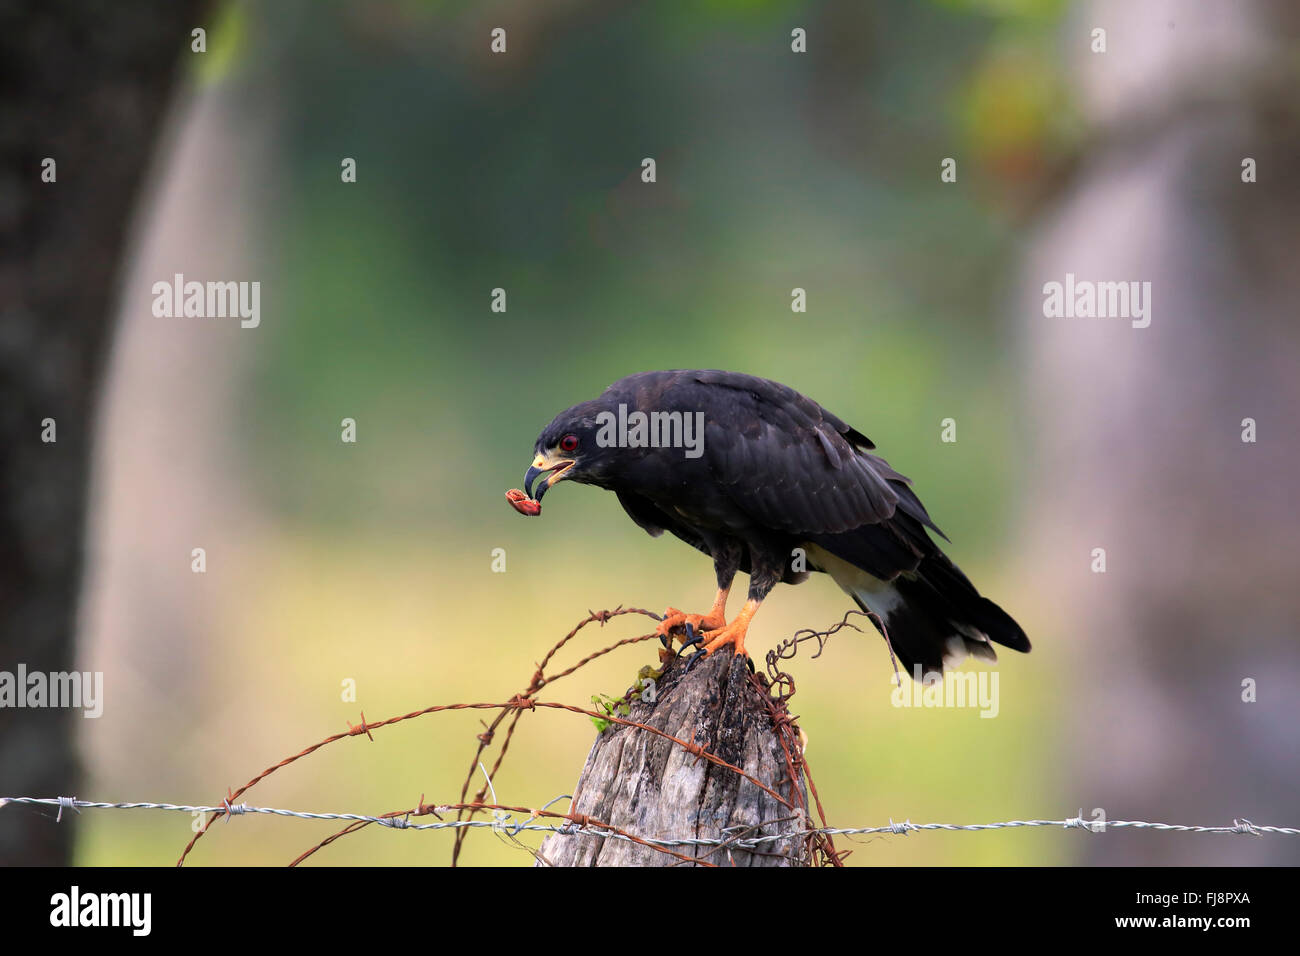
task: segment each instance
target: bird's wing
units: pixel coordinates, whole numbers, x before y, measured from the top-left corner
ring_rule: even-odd
[[[616,497],[627,514],[635,523],[653,537],[660,537],[668,525],[667,516],[646,497],[624,489],[616,489]]]
[[[660,537],[666,529],[687,544],[712,557],[714,553],[709,541],[689,524],[673,518],[648,499],[634,492],[621,489],[616,491],[616,495],[621,505],[632,520],[653,537]]]
[[[863,435],[794,389],[765,379],[730,372],[701,372],[696,375],[705,417],[705,437],[703,453],[714,476],[734,503],[762,525],[794,534],[840,533],[868,525],[887,523],[899,510],[930,528],[935,526],[908,485],[910,481],[868,450],[875,446]],[[890,548],[913,536],[891,532],[880,546]]]

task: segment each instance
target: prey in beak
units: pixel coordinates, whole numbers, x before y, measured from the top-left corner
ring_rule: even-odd
[[[552,458],[543,452],[538,454],[525,474],[523,488],[534,501],[540,502],[547,490],[564,476],[567,471],[576,463],[574,459]],[[543,475],[548,476],[539,482],[534,492],[533,483]]]
[[[538,439],[534,446],[536,455],[524,478],[524,490],[512,489],[506,495],[508,501],[515,510],[527,516],[537,516],[541,509],[541,500],[548,489],[563,478],[571,476],[580,481],[587,480],[586,470],[591,456],[578,452],[583,442],[581,424],[570,425],[566,421],[552,424]],[[580,459],[585,463],[575,471]]]

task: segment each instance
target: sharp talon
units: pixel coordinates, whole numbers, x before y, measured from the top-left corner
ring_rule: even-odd
[[[704,638],[704,633],[702,629],[695,629],[688,622],[686,625],[686,636],[682,641],[682,645],[677,653],[680,658],[683,651],[690,647],[699,647],[703,644]]]
[[[688,660],[683,673],[689,674],[694,668],[700,660],[708,656],[707,652],[698,649]]]
[[[705,614],[686,613],[672,607],[667,608],[655,630],[665,647],[671,650],[674,636],[679,637],[684,633],[683,647],[695,646],[703,641],[706,632],[725,626],[725,594],[721,593],[709,613]]]

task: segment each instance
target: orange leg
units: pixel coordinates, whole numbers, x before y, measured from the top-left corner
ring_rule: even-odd
[[[724,627],[726,623],[726,607],[730,588],[718,590],[712,609],[705,615],[683,613],[672,607],[667,608],[663,619],[656,628],[656,633],[666,638],[672,631],[688,623],[697,633]]]
[[[733,621],[716,630],[706,631],[703,636],[705,643],[703,650],[708,654],[725,645],[732,644],[736,655],[746,654],[744,640],[751,621],[762,601],[750,598]]]

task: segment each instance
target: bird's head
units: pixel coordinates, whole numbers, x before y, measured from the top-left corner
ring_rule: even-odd
[[[560,413],[540,434],[535,445],[535,457],[524,478],[524,489],[533,500],[540,501],[547,490],[558,481],[567,479],[583,483],[599,485],[613,472],[620,448],[603,446],[596,440],[600,428],[596,417],[604,407],[593,401],[583,403]],[[534,490],[533,481],[539,482]]]

